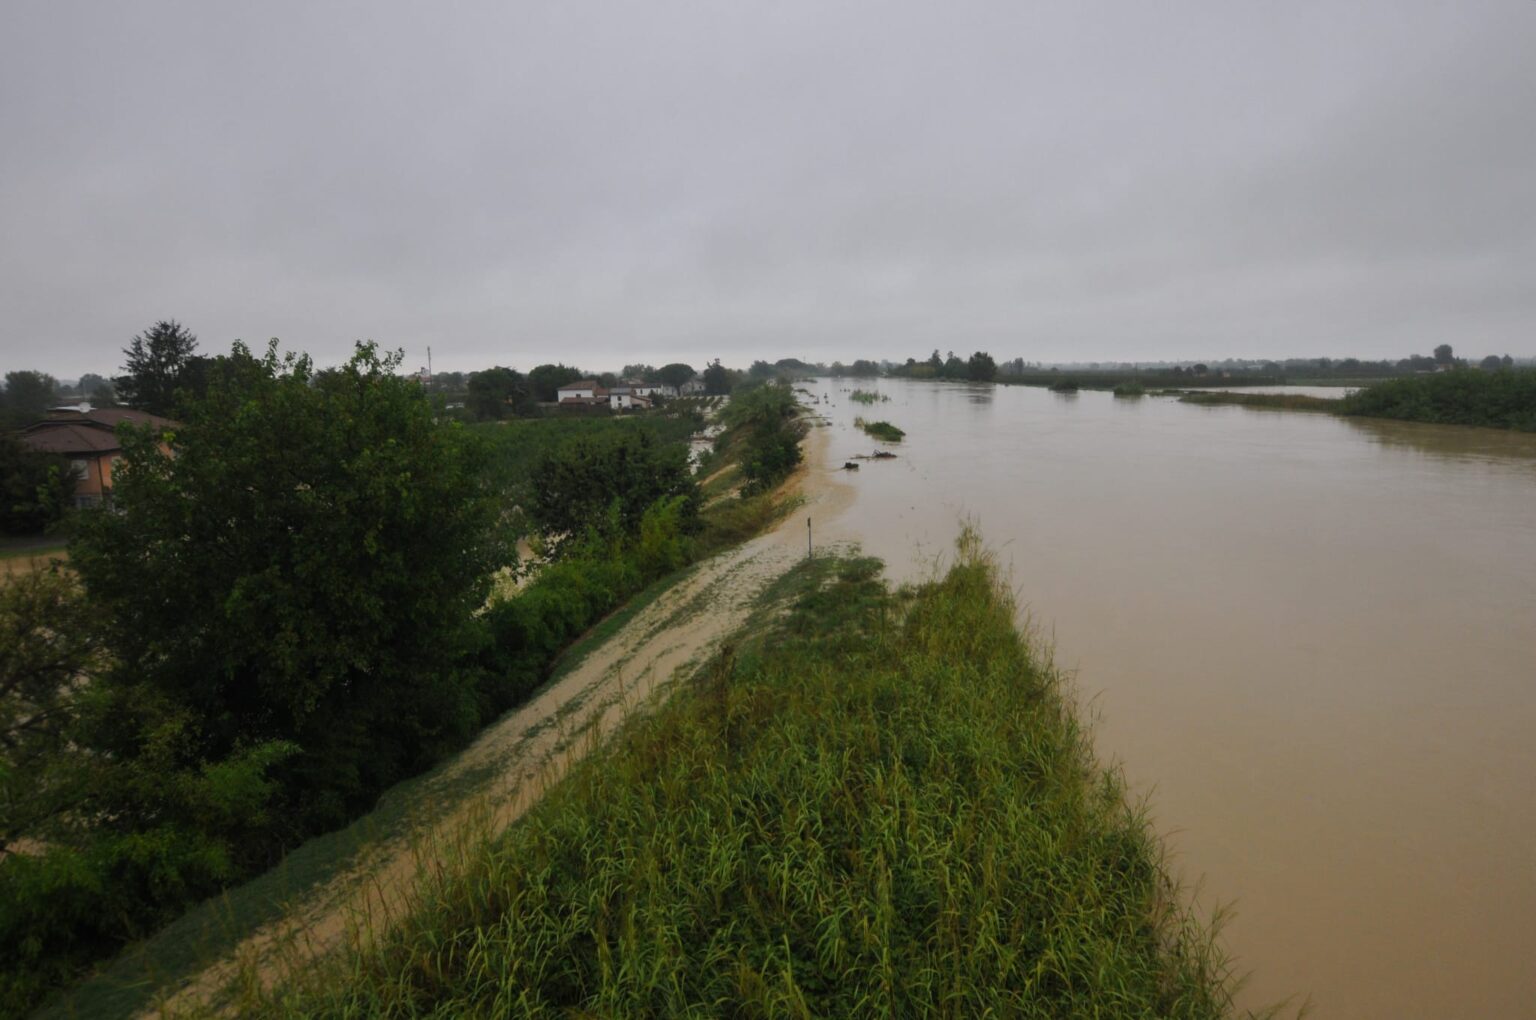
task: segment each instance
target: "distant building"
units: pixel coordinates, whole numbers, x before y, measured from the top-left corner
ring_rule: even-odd
[[[703,394],[706,388],[704,382],[696,376],[683,384],[679,389],[679,393],[684,396],[696,395]]]
[[[116,426],[123,422],[165,429],[175,427],[177,422],[145,412],[122,408],[92,409],[89,404],[74,406],[51,409],[47,418],[22,430],[17,437],[22,445],[34,451],[64,457],[69,460],[76,480],[74,503],[80,507],[97,505],[110,496],[114,468],[123,451],[116,434]]]
[[[607,393],[598,381],[590,379],[584,379],[565,384],[557,389],[557,400],[563,404],[567,399],[579,399],[590,400],[602,396],[606,397]]]

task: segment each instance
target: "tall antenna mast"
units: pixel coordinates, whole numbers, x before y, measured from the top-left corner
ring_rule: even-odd
[[[430,385],[432,378],[432,358],[430,345],[427,348],[428,361],[427,372],[427,381]]]

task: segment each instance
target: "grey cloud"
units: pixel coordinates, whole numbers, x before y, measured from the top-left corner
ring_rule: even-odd
[[[69,374],[112,367],[126,338],[161,315],[185,320],[211,349],[273,335],[331,361],[364,335],[454,368],[563,358],[593,365],[681,358],[908,356],[938,346],[1039,359],[1312,354],[1398,355],[1449,339],[1467,351],[1536,352],[1536,132],[1535,5],[1525,2],[1244,5],[806,3],[775,4],[21,3],[0,38],[0,348],[7,360]]]

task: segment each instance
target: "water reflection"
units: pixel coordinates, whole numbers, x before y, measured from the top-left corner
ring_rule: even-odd
[[[1441,426],[1365,418],[1349,417],[1343,419],[1353,430],[1372,443],[1385,448],[1407,451],[1449,461],[1528,461],[1536,468],[1536,434],[1457,426]]]

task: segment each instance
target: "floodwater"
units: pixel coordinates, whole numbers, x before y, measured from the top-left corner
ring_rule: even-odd
[[[1120,762],[1175,852],[1174,870],[1198,890],[1197,905],[1235,908],[1222,940],[1249,978],[1243,1006],[1312,998],[1315,1018],[1536,1017],[1536,587],[1536,436],[1230,407],[1198,407],[1163,398],[1122,399],[1103,393],[881,380],[888,404],[852,404],[847,380],[810,383],[830,421],[832,464],[881,446],[851,426],[853,416],[889,420],[909,433],[893,461],[860,461],[852,507],[817,535],[855,537],[899,579],[919,578],[970,518],[1009,568],[1025,611],[1076,675],[1078,694],[1095,717],[1100,755]]]

